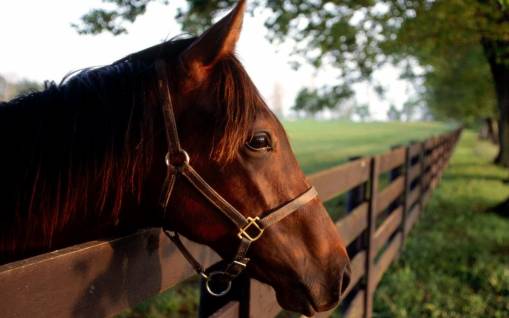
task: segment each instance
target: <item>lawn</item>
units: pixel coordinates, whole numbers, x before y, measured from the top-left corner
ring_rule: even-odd
[[[392,146],[406,144],[414,140],[422,140],[432,135],[437,135],[453,127],[435,122],[421,122],[413,123],[391,122],[357,123],[342,121],[327,121],[300,120],[283,122],[286,129],[294,151],[305,173],[310,173],[322,170],[344,162],[351,157],[380,153],[387,150]]]
[[[501,268],[504,260],[508,265],[509,245],[508,240],[509,222],[490,214],[482,214],[482,220],[478,220],[469,215],[509,196],[509,188],[499,181],[508,175],[504,171],[489,164],[494,152],[493,147],[476,141],[473,133],[467,133],[453,161],[453,165],[444,177],[443,184],[436,191],[416,230],[412,234],[401,258],[384,279],[376,296],[376,317],[491,317],[486,315],[482,316],[468,315],[447,315],[454,312],[447,306],[461,305],[470,308],[464,302],[472,301],[472,308],[479,306],[501,306],[501,301],[509,302],[509,270]],[[349,157],[383,152],[394,145],[405,144],[413,140],[421,140],[453,128],[447,125],[436,123],[355,123],[335,121],[322,121],[304,120],[284,123],[296,155],[304,171],[309,174],[345,162]],[[144,317],[195,317],[197,308],[196,279],[182,284],[186,288],[174,288],[122,314],[123,318]],[[494,285],[497,292],[465,292],[464,296],[455,295],[455,291],[463,290],[458,286],[477,280],[480,287],[485,288]],[[326,203],[335,220],[341,214],[341,198]],[[440,266],[447,266],[453,269],[440,276]],[[459,237],[458,242],[452,242],[450,236],[455,232]],[[460,267],[454,268],[455,262],[467,261]],[[432,284],[430,292],[426,288],[425,283]],[[472,242],[464,239],[472,234]],[[494,271],[489,274],[485,271],[493,267]],[[451,291],[451,296],[447,297],[446,291]]]
[[[441,317],[445,318],[462,317],[495,317],[504,318],[509,317],[509,220],[490,211],[492,207],[509,196],[509,186],[506,181],[509,175],[507,169],[498,168],[491,163],[496,153],[495,147],[485,142],[479,142],[473,132],[465,132],[439,187],[435,191],[428,205],[410,236],[398,261],[389,268],[375,294],[374,317]]]

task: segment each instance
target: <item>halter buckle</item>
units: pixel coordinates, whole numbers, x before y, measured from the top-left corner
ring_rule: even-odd
[[[260,221],[260,217],[251,218],[253,217],[247,217],[247,224],[240,228],[238,235],[239,238],[241,239],[245,238],[251,242],[258,240],[261,236],[263,234],[264,230],[261,225],[256,222]]]

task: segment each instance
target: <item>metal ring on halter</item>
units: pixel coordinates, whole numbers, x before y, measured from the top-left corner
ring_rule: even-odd
[[[184,166],[189,164],[190,160],[190,156],[189,155],[185,150],[181,149],[180,148],[178,155],[182,156],[183,157],[181,162],[177,164],[173,164],[170,160],[170,152],[167,152],[165,156],[165,162],[168,167],[172,166],[177,169],[184,167]]]
[[[205,283],[206,285],[206,290],[213,296],[219,297],[222,296],[226,295],[231,289],[232,285],[232,281],[230,279],[226,280],[227,284],[226,288],[223,290],[218,292],[214,291],[213,290],[210,285],[210,282],[214,280],[214,276],[216,276],[221,275],[226,276],[225,272],[221,271],[214,271],[210,273],[209,273]]]

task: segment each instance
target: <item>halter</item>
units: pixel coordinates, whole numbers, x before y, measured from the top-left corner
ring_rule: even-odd
[[[245,256],[251,244],[260,238],[267,228],[283,219],[308,203],[318,195],[313,186],[281,207],[264,217],[246,217],[235,208],[210,186],[193,168],[190,163],[190,158],[186,151],[180,145],[173,107],[167,79],[166,63],[159,59],[156,63],[156,69],[159,77],[158,83],[161,95],[168,151],[165,157],[165,162],[167,166],[167,173],[161,198],[161,206],[166,210],[178,175],[184,176],[191,185],[197,190],[214,206],[232,222],[237,226],[238,230],[237,236],[240,241],[236,254],[223,271],[214,271],[207,274],[204,269],[183,244],[177,232],[169,230],[163,227],[164,233],[169,237],[198,274],[206,281],[206,289],[212,296],[222,296],[228,293],[231,288],[231,282],[236,277],[246,268],[249,258]]]

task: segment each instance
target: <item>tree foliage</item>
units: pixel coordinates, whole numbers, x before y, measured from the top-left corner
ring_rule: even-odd
[[[342,102],[353,96],[353,91],[347,86],[337,86],[335,87],[326,87],[319,89],[314,89],[304,88],[300,90],[297,96],[293,110],[298,111],[304,111],[311,114],[314,114],[325,109],[336,110],[341,107]]]
[[[509,166],[509,64],[509,0],[391,0],[250,0],[251,13],[260,8],[270,11],[265,22],[269,38],[276,43],[289,38],[293,39],[295,55],[298,63],[307,62],[319,68],[326,64],[340,70],[340,77],[332,86],[343,87],[360,80],[371,79],[373,72],[386,62],[405,67],[404,76],[418,85],[423,99],[437,118],[456,118],[468,123],[480,117],[499,114],[501,151],[498,160]],[[125,32],[122,22],[131,22],[144,12],[149,2],[162,0],[103,0],[113,7],[107,10],[94,10],[84,16],[79,28],[80,32],[95,33],[105,30],[115,33]],[[236,0],[187,0],[187,6],[179,8],[176,18],[182,23],[185,30],[196,32],[208,25],[217,13],[233,5]],[[330,108],[337,103],[328,99],[319,91],[315,92],[302,92],[298,105],[310,105],[309,111],[316,111],[320,106],[317,101],[323,102],[321,108]]]
[[[0,74],[0,101],[7,101],[17,96],[28,94],[38,91],[42,90],[43,86],[41,83],[32,80],[24,79],[14,82],[9,81]]]
[[[391,121],[401,121],[402,119],[402,112],[395,107],[395,105],[390,105],[390,106],[387,113],[387,118]]]

